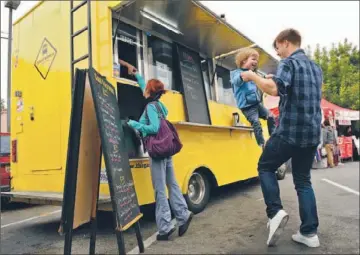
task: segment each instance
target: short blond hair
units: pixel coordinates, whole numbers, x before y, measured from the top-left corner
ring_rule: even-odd
[[[239,50],[235,58],[235,62],[237,67],[240,68],[244,61],[246,61],[250,56],[257,55],[255,56],[259,57],[259,53],[254,49],[249,47],[247,47]]]

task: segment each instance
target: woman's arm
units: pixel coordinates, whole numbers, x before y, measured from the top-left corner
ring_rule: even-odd
[[[139,86],[144,93],[145,89],[146,86],[144,78],[137,72],[135,75],[136,78],[138,82]]]
[[[147,115],[149,119],[149,124],[143,124],[139,122],[133,120],[129,120],[128,125],[137,130],[143,133],[150,134],[150,135],[157,134],[159,130],[160,126],[160,122],[158,113],[156,107],[153,105],[148,105],[147,108]]]

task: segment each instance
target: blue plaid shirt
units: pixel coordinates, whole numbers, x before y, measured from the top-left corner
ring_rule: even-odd
[[[277,72],[273,79],[277,85],[280,98],[279,109],[279,124],[274,133],[276,135],[293,145],[301,147],[309,147],[316,146],[320,143],[321,127],[321,109],[320,104],[321,102],[322,72],[321,68],[307,57],[301,48],[287,58],[282,60],[279,64]]]

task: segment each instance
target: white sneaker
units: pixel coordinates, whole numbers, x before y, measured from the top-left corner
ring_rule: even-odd
[[[292,240],[296,242],[304,244],[309,247],[314,248],[319,247],[320,245],[319,239],[317,235],[315,235],[311,237],[305,236],[303,235],[298,231],[296,234],[292,235]]]
[[[280,210],[271,220],[270,218],[268,224],[269,232],[269,236],[267,241],[267,245],[269,246],[273,246],[278,240],[289,218],[289,216],[284,210]]]

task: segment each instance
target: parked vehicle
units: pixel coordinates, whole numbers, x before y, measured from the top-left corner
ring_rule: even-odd
[[[10,133],[0,133],[0,164],[1,184],[1,192],[11,191],[10,190],[10,139]],[[3,197],[1,197],[2,204],[4,202],[8,203],[9,199],[4,197]]]

